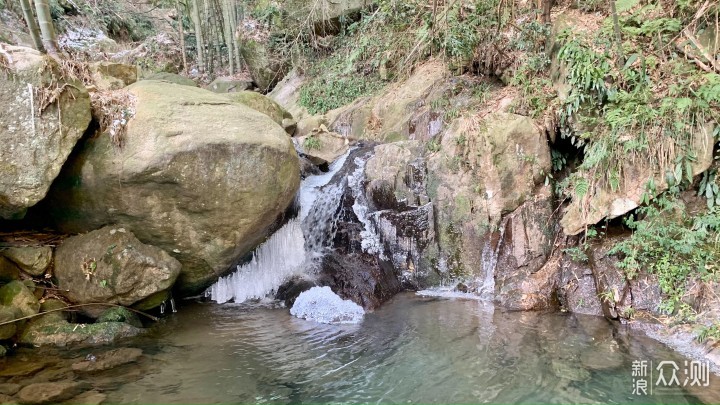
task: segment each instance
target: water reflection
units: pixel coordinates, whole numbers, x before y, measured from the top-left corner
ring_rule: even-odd
[[[555,314],[543,314],[499,311],[484,302],[425,298],[403,294],[376,312],[367,315],[360,325],[328,325],[309,322],[290,317],[286,309],[279,308],[205,304],[186,307],[154,329],[154,336],[130,342],[146,351],[141,363],[110,371],[105,375],[82,377],[106,392],[110,403],[313,403],[330,402],[417,403],[677,403],[720,402],[720,380],[713,375],[710,387],[692,393],[678,390],[669,395],[648,397],[632,395],[631,364],[633,360],[685,360],[654,340],[634,335],[624,327],[614,328],[601,318]],[[85,355],[87,350],[70,354],[65,357]]]

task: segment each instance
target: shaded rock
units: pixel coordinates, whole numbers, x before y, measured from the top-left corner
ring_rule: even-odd
[[[495,270],[495,298],[503,307],[516,310],[537,310],[551,308],[557,304],[554,300],[554,293],[558,285],[560,270],[559,259],[561,255],[555,255],[552,259],[548,260],[553,249],[553,244],[557,230],[557,222],[553,220],[552,196],[548,187],[533,199],[525,203],[512,213],[505,217],[501,226],[497,262]]]
[[[294,119],[290,118],[284,118],[281,123],[281,125],[286,132],[287,133],[293,137],[297,129],[297,123]]]
[[[156,293],[169,290],[177,279],[181,266],[179,262],[161,249],[141,243],[132,233],[120,227],[106,227],[89,233],[68,238],[58,247],[55,260],[55,275],[60,292],[72,302],[79,303],[106,303],[130,306]]]
[[[240,80],[227,77],[218,77],[212,82],[207,86],[207,89],[216,93],[231,93],[241,92],[247,90],[252,87],[252,82],[247,80]]]
[[[18,310],[22,316],[28,316],[37,314],[39,311],[40,305],[37,299],[27,287],[27,286],[20,281],[15,280],[0,288],[0,305],[12,307]]]
[[[111,350],[96,356],[93,360],[85,360],[72,364],[72,371],[85,373],[96,372],[106,370],[137,361],[143,354],[142,350],[137,348],[120,348],[118,349]]]
[[[111,90],[117,90],[132,84],[136,82],[138,78],[137,66],[134,66],[115,62],[103,61],[91,63],[89,67],[94,83],[97,89],[102,91]]]
[[[0,255],[0,283],[6,283],[10,282],[19,278],[20,270],[13,262]]]
[[[11,396],[4,394],[0,394],[0,404],[9,405],[13,404],[17,404],[17,401]]]
[[[12,321],[17,319],[17,313],[15,308],[11,307],[4,306],[0,306],[0,324]],[[16,323],[9,323],[4,325],[0,325],[0,340],[4,340],[12,338],[15,334],[17,329]]]
[[[8,45],[4,47],[10,59],[7,75],[0,76],[0,104],[4,108],[0,124],[0,173],[0,218],[21,218],[27,208],[34,205],[43,198],[79,139],[87,128],[91,118],[89,95],[81,83],[62,80],[55,60],[32,49]],[[57,101],[49,105],[40,114],[34,90],[56,85],[64,87]]]
[[[197,84],[191,79],[180,75],[175,73],[163,72],[156,72],[142,78],[142,80],[151,80],[162,81],[185,86],[197,87]]]
[[[305,137],[297,137],[297,143],[300,151],[311,159],[320,159],[328,163],[332,162],[340,156],[347,152],[349,148],[349,143],[347,139],[343,139],[340,135],[324,132],[318,132]]]
[[[44,404],[56,402],[72,398],[81,392],[86,386],[85,384],[69,381],[60,382],[38,383],[26,386],[18,392],[18,397],[21,403],[28,404]]]
[[[321,270],[317,281],[320,286],[329,286],[339,296],[357,303],[367,310],[375,309],[401,291],[402,287],[394,272],[392,266],[386,263],[378,264],[375,258],[371,256],[355,254],[343,254],[333,253],[322,257]]]
[[[137,314],[124,307],[113,307],[106,310],[97,320],[99,322],[123,322],[131,325],[138,328],[142,328],[143,326]]]
[[[28,361],[25,359],[21,359],[10,357],[8,362],[4,364],[5,368],[0,370],[0,377],[25,377],[33,375],[52,363],[44,361]]]
[[[23,271],[33,276],[39,276],[43,274],[50,264],[52,260],[52,248],[49,246],[40,246],[38,247],[13,247],[0,251],[0,255],[2,255],[9,259],[19,266]]]
[[[86,232],[114,222],[134,233],[140,241],[159,247],[175,256],[182,264],[178,285],[182,294],[194,294],[203,290],[264,239],[293,200],[299,186],[299,162],[291,141],[285,132],[267,116],[218,94],[206,90],[154,81],[140,81],[127,89],[137,97],[135,116],[129,121],[126,142],[121,150],[114,149],[106,136],[89,139],[82,144],[75,159],[67,166],[48,199],[48,209],[61,230],[71,233]],[[101,260],[104,250],[95,260]]]
[[[107,399],[107,395],[103,393],[94,390],[90,390],[78,395],[71,399],[66,402],[68,404],[96,405],[100,405]]]
[[[286,307],[292,307],[297,297],[303,292],[317,285],[316,281],[300,276],[292,278],[281,285],[278,289],[274,299],[276,299],[284,302]]]
[[[10,383],[1,383],[0,386],[0,394],[11,396],[15,394],[20,390],[22,386],[20,384]]]
[[[295,119],[299,121],[310,115],[306,108],[299,104],[300,94],[300,89],[306,80],[305,76],[300,73],[297,69],[292,69],[267,95],[290,113]]]
[[[279,125],[282,125],[284,119],[292,119],[292,116],[273,100],[259,93],[252,91],[240,91],[240,92],[226,95],[228,98],[234,102],[242,104],[266,115],[269,117]]]
[[[617,190],[612,190],[609,185],[593,187],[594,193],[581,200],[574,198],[567,208],[560,222],[566,235],[575,235],[584,231],[588,225],[595,225],[605,218],[610,219],[621,216],[638,207],[648,191],[648,182],[652,179],[654,183],[654,192],[649,196],[652,198],[666,190],[668,186],[666,173],[660,173],[660,168],[653,164],[643,163],[644,159],[635,159],[621,162],[622,167],[618,171],[623,174],[623,181]],[[692,175],[696,176],[708,170],[713,162],[713,149],[714,145],[713,124],[699,126],[694,130],[693,145],[690,145],[691,155],[697,158],[691,162]],[[581,177],[588,174],[580,172]]]
[[[283,78],[288,68],[288,61],[272,49],[269,40],[250,37],[248,36],[240,36],[240,51],[247,66],[253,80],[261,92],[268,92],[273,86],[273,85]]]
[[[558,294],[558,298],[562,307],[573,313],[601,316],[603,315],[592,271],[586,264],[575,262],[566,255],[560,263],[561,269],[561,273]]]
[[[58,320],[52,317],[48,317],[49,314],[31,320],[20,335],[19,343],[35,346],[51,345],[63,347],[74,344],[108,344],[123,338],[139,335],[143,330],[122,322],[108,322],[89,324],[73,324],[63,320]]]

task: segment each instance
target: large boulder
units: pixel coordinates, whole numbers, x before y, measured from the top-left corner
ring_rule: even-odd
[[[218,77],[212,82],[207,86],[207,89],[216,93],[233,93],[242,92],[252,87],[252,82],[248,80],[237,79],[230,77]]]
[[[332,34],[338,31],[341,17],[347,17],[356,12],[356,14],[364,8],[373,4],[373,0],[322,0],[318,1],[298,0],[289,0],[284,2],[283,6],[289,18],[305,24],[313,23],[315,32],[322,34]]]
[[[72,150],[87,128],[91,118],[89,95],[81,83],[64,80],[57,64],[53,59],[30,48],[11,46],[3,46],[4,51],[0,58],[5,59],[6,68],[0,68],[0,104],[3,108],[3,113],[0,117],[0,198],[0,218],[17,218],[23,216],[26,208],[33,206],[44,197]],[[57,99],[45,107],[41,104],[52,91],[59,91]]]
[[[141,79],[144,80],[150,80],[165,81],[165,82],[194,87],[197,87],[197,84],[191,79],[180,75],[175,73],[163,72],[157,72],[146,76]]]
[[[99,230],[66,239],[57,249],[54,272],[60,292],[72,302],[84,304],[93,303],[117,304],[127,306],[137,304],[142,305],[141,301],[152,296],[164,293],[165,297],[169,297],[169,292],[178,276],[181,266],[177,260],[161,249],[141,243],[131,232],[119,227],[106,227]],[[107,308],[103,306],[96,312],[102,312]]]
[[[126,139],[122,149],[113,148],[108,135],[86,140],[50,193],[48,209],[61,230],[71,233],[88,232],[113,222],[134,233],[140,241],[159,247],[176,257],[183,265],[178,282],[182,294],[199,293],[263,240],[292,201],[299,187],[299,162],[291,141],[283,129],[265,115],[220,95],[202,89],[156,81],[141,81],[127,88],[136,98],[135,115],[128,123]]]

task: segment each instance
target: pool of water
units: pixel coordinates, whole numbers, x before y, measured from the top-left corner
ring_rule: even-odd
[[[286,308],[257,305],[191,304],[154,326],[149,336],[123,343],[145,351],[139,363],[127,365],[95,375],[79,377],[107,395],[107,403],[324,403],[328,402],[405,403],[720,403],[720,379],[711,374],[709,387],[657,389],[649,396],[633,395],[632,361],[674,361],[682,367],[686,359],[659,343],[621,326],[612,326],[602,318],[561,314],[544,314],[501,311],[482,301],[422,297],[403,293],[356,325],[326,325],[292,318]],[[50,367],[59,369],[90,353],[101,353],[104,348],[88,348],[74,351],[44,350],[43,361],[57,357]],[[23,351],[16,357],[31,361],[40,351]]]

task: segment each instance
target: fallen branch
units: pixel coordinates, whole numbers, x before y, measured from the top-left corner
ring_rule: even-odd
[[[104,303],[87,303],[85,304],[80,304],[70,305],[66,307],[61,308],[53,309],[35,314],[0,323],[0,327],[6,325],[11,324],[18,321],[35,318],[36,317],[55,312],[64,311],[71,309],[82,307],[91,306],[99,306],[118,307],[125,308],[132,312],[139,314],[148,318],[156,322],[160,319],[144,312],[120,305],[116,304]]]
[[[683,32],[697,49],[704,58],[711,64],[713,69],[716,73],[720,73],[720,67],[714,57],[712,57],[697,39],[690,31],[688,28],[685,28]],[[696,63],[700,62],[696,60]]]

